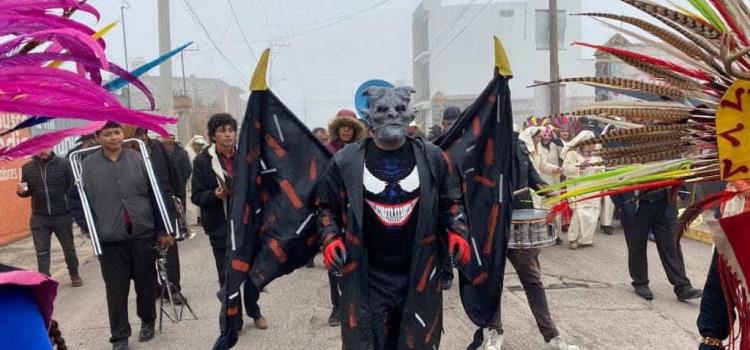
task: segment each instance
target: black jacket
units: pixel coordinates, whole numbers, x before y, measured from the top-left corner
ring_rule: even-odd
[[[149,155],[154,172],[158,180],[162,192],[166,197],[164,199],[171,203],[170,199],[173,195],[182,194],[185,190],[185,183],[181,181],[177,170],[171,158],[168,154],[160,141],[153,139],[149,139],[147,145],[149,148]]]
[[[186,150],[180,145],[176,145],[173,153],[169,154],[170,158],[175,167],[177,177],[180,185],[183,186],[183,190],[187,183],[187,182],[191,175],[192,169],[190,162],[189,156]]]
[[[66,196],[67,192],[74,183],[74,179],[69,161],[66,159],[52,154],[51,158],[45,162],[41,161],[38,157],[34,157],[31,161],[23,165],[21,182],[28,182],[28,191],[20,195],[22,197],[31,197],[33,215],[50,216],[67,215],[67,211]]]
[[[513,168],[512,187],[514,191],[528,187],[537,190],[541,187],[547,186],[547,184],[541,177],[531,162],[527,147],[524,142],[518,139],[518,133],[513,132],[516,147],[514,151],[516,155],[513,160],[514,161]],[[513,198],[515,209],[528,208],[528,203],[531,203],[531,196],[529,192],[524,193]]]
[[[226,235],[228,231],[227,214],[228,201],[222,200],[215,196],[214,192],[219,186],[218,176],[217,172],[223,172],[223,166],[217,157],[215,151],[215,145],[211,145],[194,158],[191,184],[192,190],[191,201],[200,208],[202,225],[206,234],[210,236]]]
[[[623,222],[630,223],[638,214],[642,205],[648,204],[651,209],[656,208],[663,211],[663,217],[672,221],[677,221],[678,214],[676,204],[670,200],[667,190],[656,190],[646,194],[643,194],[637,199],[634,192],[630,192],[617,195],[610,197],[617,208],[620,209]]]
[[[417,138],[408,138],[415,154],[420,182],[420,197],[418,207],[418,219],[415,242],[403,242],[414,245],[410,271],[410,285],[402,313],[406,316],[401,321],[401,334],[398,348],[431,349],[439,347],[442,330],[442,298],[439,278],[430,278],[431,272],[442,261],[440,245],[447,241],[447,230],[466,236],[468,229],[461,188],[461,180],[457,170],[438,147]],[[340,317],[346,321],[342,326],[342,339],[345,349],[374,349],[372,336],[373,318],[367,299],[368,281],[368,269],[367,248],[363,244],[363,171],[367,144],[372,139],[366,139],[356,143],[348,145],[334,156],[319,183],[318,192],[322,211],[318,223],[320,233],[327,241],[335,237],[343,237],[348,257],[339,281],[341,293],[341,304]]]

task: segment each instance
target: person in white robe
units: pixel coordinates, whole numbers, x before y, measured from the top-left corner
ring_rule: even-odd
[[[559,166],[548,162],[545,154],[540,150],[543,148],[541,144],[542,136],[542,130],[540,127],[530,126],[520,133],[519,138],[526,146],[532,163],[537,171],[548,184],[551,184],[546,178],[556,176],[558,179],[562,171]],[[535,208],[547,208],[543,205],[541,197],[532,193],[532,197]]]
[[[599,157],[591,154],[597,146],[591,145],[575,147],[578,143],[595,137],[592,131],[585,130],[582,131],[564,147],[561,154],[564,160],[562,165],[563,173],[568,177],[577,177],[591,175],[598,172],[604,171],[604,167],[596,164],[603,160]],[[580,246],[589,246],[593,245],[593,241],[599,219],[601,206],[601,198],[596,198],[577,202],[570,205],[573,210],[573,215],[570,227],[567,234],[570,249],[576,249]],[[575,189],[576,185],[570,185],[569,190]],[[571,201],[577,200],[577,198],[572,198]]]

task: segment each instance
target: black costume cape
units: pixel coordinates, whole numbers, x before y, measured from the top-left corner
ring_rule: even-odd
[[[448,153],[463,177],[470,231],[469,240],[473,255],[469,265],[461,269],[460,280],[460,294],[467,316],[479,327],[491,326],[500,302],[503,284],[509,228],[512,212],[512,163],[515,150],[512,134],[512,115],[510,93],[507,77],[496,74],[494,78],[477,99],[436,143]],[[481,327],[475,335],[475,348],[481,344]]]
[[[222,292],[221,334],[213,349],[228,349],[237,342],[236,326],[241,323],[241,305],[237,296],[242,283],[248,279],[259,288],[301,266],[316,253],[319,239],[315,221],[324,221],[323,216],[315,218],[314,188],[319,174],[329,167],[330,153],[269,89],[251,93],[241,132],[240,143],[235,161],[235,182],[232,199],[226,288]],[[491,325],[500,300],[505,264],[508,231],[512,212],[511,169],[515,146],[512,140],[512,116],[508,78],[497,74],[486,89],[437,143],[446,151],[436,163],[435,147],[416,140],[418,162],[430,162],[431,174],[420,174],[420,183],[431,183],[424,176],[437,176],[452,170],[464,178],[463,191],[467,214],[450,229],[467,234],[465,225],[466,215],[471,225],[468,237],[472,252],[471,263],[461,271],[460,288],[465,311],[472,321],[482,328]],[[439,343],[442,327],[442,309],[440,284],[433,271],[439,264],[438,238],[445,233],[445,227],[438,227],[441,215],[419,215],[420,218],[434,217],[434,227],[418,229],[416,246],[428,245],[415,249],[411,286],[412,302],[407,304],[399,347],[431,349]],[[357,284],[344,282],[342,286],[352,298],[342,301],[342,339],[347,349],[366,349],[371,332],[366,326],[367,318],[362,318],[361,293],[355,290]],[[358,238],[349,229],[344,235],[349,251],[349,263],[342,273],[358,277],[357,266],[350,264],[363,249],[351,249]],[[363,167],[359,167],[359,176],[348,174],[341,180],[359,182],[360,192]],[[361,151],[364,143],[349,146],[350,152],[340,152],[341,157]],[[342,193],[353,204],[362,205],[361,197],[352,198],[353,193]],[[439,203],[437,198],[423,195],[419,203]]]
[[[221,334],[213,349],[228,349],[236,343],[238,335],[235,329],[242,324],[242,310],[239,293],[242,283],[253,283],[260,290],[276,278],[292,272],[316,254],[318,247],[318,238],[312,193],[319,176],[326,168],[331,155],[306,127],[271,91],[252,91],[241,128],[240,141],[234,163],[234,180],[230,210],[230,231],[227,244],[227,273],[226,284],[222,291]]]

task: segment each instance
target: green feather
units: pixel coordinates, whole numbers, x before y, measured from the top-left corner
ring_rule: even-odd
[[[726,32],[727,29],[723,22],[716,13],[711,6],[704,0],[687,0],[705,19],[711,23],[722,32]]]

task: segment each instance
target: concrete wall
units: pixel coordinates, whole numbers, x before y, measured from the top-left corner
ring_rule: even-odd
[[[537,49],[537,10],[547,10],[548,0],[511,1],[493,2],[480,12],[484,2],[479,2],[467,8],[464,3],[434,0],[424,0],[413,13],[414,81],[417,103],[427,101],[439,93],[449,98],[453,96],[476,96],[481,92],[492,77],[494,65],[493,35],[500,37],[508,54],[514,75],[510,83],[513,100],[536,100],[535,114],[544,114],[547,105],[544,99],[547,87],[533,88],[525,87],[537,81],[547,81],[549,76],[549,50]],[[560,77],[594,75],[594,60],[582,59],[582,50],[569,44],[581,37],[581,18],[569,14],[581,12],[581,0],[560,0],[558,6],[560,13],[559,20],[565,22],[564,38],[559,51]],[[561,95],[572,100],[567,102],[563,101],[562,105],[571,105],[573,100],[594,96],[593,89],[576,84],[568,84]],[[453,41],[454,35],[465,27],[464,32]],[[432,119],[440,119],[434,109]],[[471,20],[478,13],[477,18]]]

